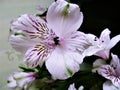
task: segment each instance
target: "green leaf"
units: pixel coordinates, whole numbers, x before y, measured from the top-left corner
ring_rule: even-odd
[[[25,68],[25,67],[20,66],[18,67],[24,71],[22,72],[34,72],[34,69]]]
[[[70,79],[69,80],[69,81],[73,81],[75,83],[77,88],[82,85],[83,85],[85,89],[83,90],[103,90],[101,89],[102,87],[103,81],[104,83],[106,79],[98,74],[97,73],[93,73],[88,71],[80,71],[78,72]],[[95,88],[99,88],[100,89],[95,89]]]
[[[80,71],[91,71],[92,69],[92,65],[88,63],[82,63],[80,66]]]

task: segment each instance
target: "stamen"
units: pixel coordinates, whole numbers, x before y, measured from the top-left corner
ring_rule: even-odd
[[[41,38],[42,39],[47,37],[49,33],[49,29],[46,24],[47,23],[38,23],[39,25],[40,26],[36,27],[32,25],[35,29],[36,30],[32,32],[28,30],[24,30],[27,34],[28,32],[31,39],[37,38]]]
[[[97,37],[96,38],[95,36],[94,41],[97,41]]]
[[[54,39],[54,43],[55,45],[59,45],[59,37],[55,37]]]

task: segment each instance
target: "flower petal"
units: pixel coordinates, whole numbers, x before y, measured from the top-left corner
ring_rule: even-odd
[[[76,51],[77,49],[80,53],[84,52],[82,51],[86,49],[85,47],[88,45],[86,40],[85,39],[85,34],[81,32],[77,31],[75,32],[71,32],[64,36],[63,37],[64,43],[63,41],[62,45],[70,50]]]
[[[115,68],[109,65],[103,65],[103,67],[102,65],[98,71],[98,73],[107,79],[111,80],[111,81],[113,84],[114,85],[117,87],[120,87],[120,77],[117,71],[116,73],[116,70],[114,69]]]
[[[70,52],[65,51],[67,52],[60,52],[59,50],[55,49],[52,53],[51,55],[46,62],[46,66],[48,70],[52,75],[55,79],[66,79],[70,77],[76,72],[78,71],[80,67],[79,68],[79,63],[82,63],[83,59],[83,57],[81,60],[81,55],[77,54],[79,53],[72,52],[68,51]]]
[[[86,39],[88,43],[89,46],[98,46],[99,42],[98,36],[97,38],[94,34],[86,34]]]
[[[110,49],[116,45],[120,40],[120,35],[116,35],[118,36],[113,37],[110,41],[107,48]]]
[[[120,75],[120,60],[118,56],[113,54],[111,54],[112,58],[110,65],[114,68],[118,75]]]
[[[49,30],[45,21],[39,17],[33,15],[25,14],[23,15],[21,15],[17,20],[12,22],[11,26],[11,30],[13,34],[20,33],[31,39],[33,39],[40,38],[38,39],[45,38],[48,34],[48,32]]]
[[[39,17],[31,15],[25,14],[21,16],[17,19],[18,20],[12,22],[11,26],[11,30],[10,43],[12,44],[13,48],[14,48],[19,51],[25,53],[28,48],[33,47],[33,45],[34,45],[39,42],[43,42],[43,40],[49,36],[49,30],[47,26],[46,22]]]
[[[27,90],[31,84],[32,84],[35,79],[34,77],[27,77],[17,82],[19,88]]]
[[[112,56],[111,65],[112,66],[116,68],[116,66],[120,65],[119,59],[118,56],[112,53],[111,56]]]
[[[56,51],[53,51],[51,55],[47,61],[45,62],[47,63],[45,63],[48,70],[52,75],[54,79],[67,79],[65,78],[69,76],[66,75],[67,70],[65,66],[64,59],[63,61],[63,56],[62,55],[58,55]]]
[[[9,76],[7,81],[8,81],[7,87],[10,89],[15,89],[17,86],[17,84],[13,77],[13,75],[12,75],[10,76]]]
[[[109,49],[103,50],[105,49],[101,50],[95,53],[94,55],[98,56],[106,60],[109,59],[109,54],[110,50]],[[102,48],[101,47],[101,49],[102,49]]]
[[[72,85],[71,83],[68,89],[69,90],[76,90],[74,83]]]
[[[68,89],[69,90],[77,90],[75,87],[74,82],[72,85],[71,83]],[[79,90],[83,90],[85,88],[81,85],[78,89]]]
[[[33,72],[29,73],[23,72],[15,72],[13,76],[17,83],[17,86],[18,88],[27,90],[27,87],[28,89],[31,84],[35,79],[35,73]]]
[[[111,83],[111,81],[106,81],[103,85],[103,90],[120,90],[120,88],[118,88]]]
[[[114,77],[115,79],[116,73],[113,68],[109,65],[103,65],[99,68],[98,73],[107,79],[112,80],[113,80]]]
[[[82,53],[85,58],[85,56],[89,56],[93,55],[98,52],[102,50],[103,49],[96,46],[90,46],[86,49],[85,49],[83,53]]]
[[[118,76],[119,77],[115,77],[111,80],[113,84],[114,85],[119,88],[120,88],[120,77]]]
[[[50,26],[56,34],[58,36],[60,36],[67,33],[72,31],[76,31],[81,25],[83,21],[83,15],[81,11],[80,13],[80,9],[79,6],[75,4],[71,4],[67,2],[64,0],[57,0],[56,2],[52,3],[52,5],[48,8],[47,17],[47,21]]]
[[[16,35],[18,36],[14,35],[11,35],[10,38],[10,42],[13,48],[16,49],[16,50],[21,52],[24,53],[31,47],[36,43],[36,42],[32,40],[21,35]]]
[[[99,39],[103,42],[102,43],[108,44],[110,41],[110,33],[111,33],[109,29],[105,28],[107,29],[103,30],[101,34]]]
[[[49,55],[51,51],[48,47],[42,44],[37,44],[36,46],[28,50],[25,54],[24,61],[30,68],[34,68],[35,67],[39,64],[41,63],[45,60],[46,60]]]
[[[96,72],[101,66],[106,64],[105,60],[101,59],[96,59],[93,63],[93,67],[92,72]]]
[[[84,86],[81,85],[78,89],[79,90],[84,90]]]

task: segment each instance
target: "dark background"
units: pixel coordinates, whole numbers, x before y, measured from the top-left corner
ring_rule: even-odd
[[[108,28],[111,32],[110,36],[111,38],[119,34],[120,34],[120,22],[119,24],[120,18],[120,2],[119,4],[118,0],[70,0],[71,3],[75,3],[79,5],[84,16],[83,23],[79,30],[80,31],[82,31],[86,33],[90,33],[94,34],[99,37],[101,32],[106,28]],[[96,74],[85,74],[76,76],[77,77],[81,76],[80,80],[78,77],[76,80],[75,80],[78,87],[80,86],[80,84],[84,86],[85,86],[85,90],[102,90],[102,86],[105,81],[104,78],[103,78]],[[120,57],[120,41],[116,46],[111,49],[111,52],[118,55],[119,59]],[[93,63],[96,57],[88,57],[84,59],[84,62],[88,62],[92,64],[92,61]],[[77,83],[77,79],[79,79],[78,81]],[[96,86],[93,85],[97,84],[96,85]],[[82,73],[77,73],[80,74]]]
[[[82,31],[86,33],[92,33],[98,36],[99,37],[101,32],[106,28],[108,28],[111,32],[110,37],[111,35],[111,39],[112,37],[117,35],[120,34],[120,22],[119,24],[120,16],[120,2],[119,4],[118,0],[70,0],[71,3],[75,3],[79,5],[81,9],[82,13],[83,11],[84,18],[82,26],[80,27],[80,31]],[[120,56],[120,50],[119,52],[120,48],[120,43],[118,43],[112,50]]]
[[[112,31],[112,34],[116,34],[120,33],[120,29],[119,31],[120,27],[119,21],[120,13],[119,15],[120,11],[120,3],[116,0],[69,0],[73,3],[75,3],[79,5],[84,16],[84,21],[82,25],[81,30],[89,33],[90,32],[94,33],[98,35],[100,34],[103,29],[108,28]]]

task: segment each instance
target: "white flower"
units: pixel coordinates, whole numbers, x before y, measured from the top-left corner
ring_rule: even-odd
[[[25,53],[24,61],[27,63],[30,68],[34,68],[35,67],[39,64],[44,62],[45,61],[46,66],[48,70],[52,75],[54,78],[59,79],[65,79],[71,76],[76,72],[78,71],[80,67],[78,66],[83,62],[83,58],[81,54],[81,53],[84,49],[84,46],[86,42],[84,39],[85,36],[84,33],[77,31],[77,29],[81,26],[83,19],[83,15],[81,11],[80,13],[80,9],[78,5],[69,3],[64,0],[57,0],[57,1],[52,3],[52,4],[48,9],[47,15],[46,17],[46,21],[39,17],[32,15],[25,14],[20,17],[15,21],[12,23],[11,28],[11,32],[10,41],[12,45],[15,49],[24,53]]]
[[[8,82],[7,87],[10,89],[12,89],[19,88],[20,90],[24,90],[22,89],[27,90],[28,87],[29,89],[29,87],[35,79],[36,75],[35,73],[31,72],[32,73],[19,72],[15,72],[14,74],[8,77]]]
[[[108,59],[109,57],[109,55],[110,49],[114,47],[120,40],[120,35],[118,35],[114,37],[111,39],[110,38],[110,30],[108,29],[104,29],[106,30],[103,30],[100,36],[100,38],[98,38],[94,35],[92,34],[88,34],[87,37],[89,43],[88,46],[89,44],[88,50],[87,48],[84,52],[84,55],[89,56],[93,55],[94,53],[94,55],[102,57],[104,59]]]
[[[75,87],[74,82],[72,85],[71,83],[69,87],[68,90],[77,90]],[[77,89],[79,90],[83,90],[84,88],[85,87],[81,86]]]
[[[119,88],[120,88],[120,60],[117,55],[112,54],[112,59],[110,65],[103,65],[99,68],[98,73],[104,77],[112,82],[114,86],[115,86]]]

